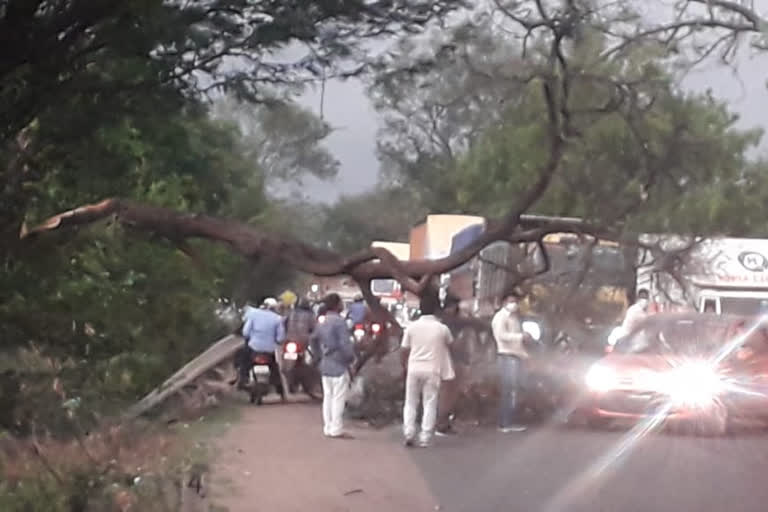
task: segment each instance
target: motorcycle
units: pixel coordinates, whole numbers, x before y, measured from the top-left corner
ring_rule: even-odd
[[[282,370],[286,378],[289,392],[296,393],[299,387],[311,398],[317,400],[321,400],[323,395],[321,377],[317,367],[313,363],[311,352],[308,348],[306,343],[295,341],[287,341],[283,347],[283,361]]]
[[[264,396],[268,394],[270,389],[270,376],[269,359],[266,355],[260,354],[254,354],[251,362],[252,364],[250,371],[248,373],[250,382],[247,385],[250,395],[250,402],[258,405],[262,405]]]
[[[382,332],[382,326],[379,322],[374,322],[367,324],[359,323],[352,325],[351,321],[346,325],[351,326],[354,343],[362,343],[367,336],[370,342],[375,343],[378,341],[379,336]]]

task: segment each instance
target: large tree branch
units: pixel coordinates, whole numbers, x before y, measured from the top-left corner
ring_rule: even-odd
[[[315,247],[286,237],[266,233],[255,227],[233,219],[226,219],[205,215],[185,213],[166,208],[148,205],[118,198],[111,198],[98,203],[84,206],[54,216],[32,228],[22,225],[20,238],[29,238],[46,232],[68,227],[77,227],[111,217],[121,224],[131,228],[150,232],[176,243],[188,238],[199,238],[227,244],[234,251],[250,259],[257,259],[263,256],[278,257],[288,265],[298,270],[322,276],[347,274],[358,280],[382,278],[395,278],[408,290],[418,294],[425,290],[431,276],[447,272],[467,262],[490,243],[501,240],[513,243],[536,242],[549,232],[573,232],[615,236],[608,231],[576,219],[561,220],[538,216],[522,216],[519,222],[525,229],[502,222],[489,222],[490,228],[479,238],[462,250],[440,259],[401,261],[384,248],[374,248],[346,257],[336,252]]]
[[[675,4],[676,14],[673,21],[652,26],[641,27],[631,32],[623,33],[604,27],[599,27],[604,33],[619,40],[619,42],[601,53],[599,59],[606,59],[615,57],[634,45],[639,45],[654,41],[677,52],[679,44],[705,29],[726,31],[724,35],[708,42],[701,48],[695,51],[703,56],[713,53],[716,48],[727,42],[729,47],[724,54],[732,53],[731,49],[736,43],[738,36],[745,33],[759,33],[765,29],[766,21],[757,11],[744,3],[724,0],[684,0]],[[691,12],[694,5],[700,5],[706,7],[706,12]],[[697,57],[690,66],[698,64],[702,59]],[[757,47],[761,46],[757,43],[753,43]]]

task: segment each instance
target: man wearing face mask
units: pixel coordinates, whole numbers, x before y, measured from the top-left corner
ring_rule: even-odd
[[[517,408],[524,377],[524,363],[529,357],[524,345],[524,334],[519,314],[519,306],[517,296],[511,295],[506,298],[503,306],[494,316],[492,322],[492,330],[497,346],[497,360],[500,383],[499,428],[503,433],[525,431],[526,427],[516,422]]]

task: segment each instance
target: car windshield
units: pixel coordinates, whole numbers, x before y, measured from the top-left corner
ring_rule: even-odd
[[[619,341],[614,349],[615,353],[634,354],[667,354],[690,355],[709,355],[723,345],[728,338],[729,333],[728,324],[724,322],[711,321],[707,319],[679,319],[675,320],[654,321],[646,322],[632,333]]]
[[[728,314],[746,316],[756,316],[768,314],[768,299],[748,297],[720,297],[721,307],[722,314]]]

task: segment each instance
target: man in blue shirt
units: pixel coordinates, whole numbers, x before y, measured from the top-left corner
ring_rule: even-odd
[[[269,362],[270,376],[271,383],[284,400],[286,399],[285,392],[283,388],[276,357],[276,350],[285,339],[284,319],[275,312],[278,307],[278,302],[273,298],[266,298],[263,303],[262,308],[247,308],[244,318],[245,322],[242,330],[242,334],[250,351],[250,361],[256,355],[262,355],[268,358]],[[247,381],[247,372],[250,368],[250,364],[240,370],[246,372],[245,379],[240,380],[244,382]]]
[[[363,324],[365,320],[367,311],[367,307],[364,301],[362,294],[357,294],[354,298],[348,309],[347,318],[351,320],[355,324]]]
[[[338,294],[333,293],[326,297],[325,304],[327,308],[326,319],[313,333],[310,339],[313,354],[320,358],[319,367],[322,377],[323,393],[323,409],[324,435],[331,438],[340,439],[348,439],[352,437],[343,432],[343,417],[346,401],[346,396],[350,383],[349,368],[355,358],[354,348],[346,325],[340,314],[343,309],[343,303]]]

